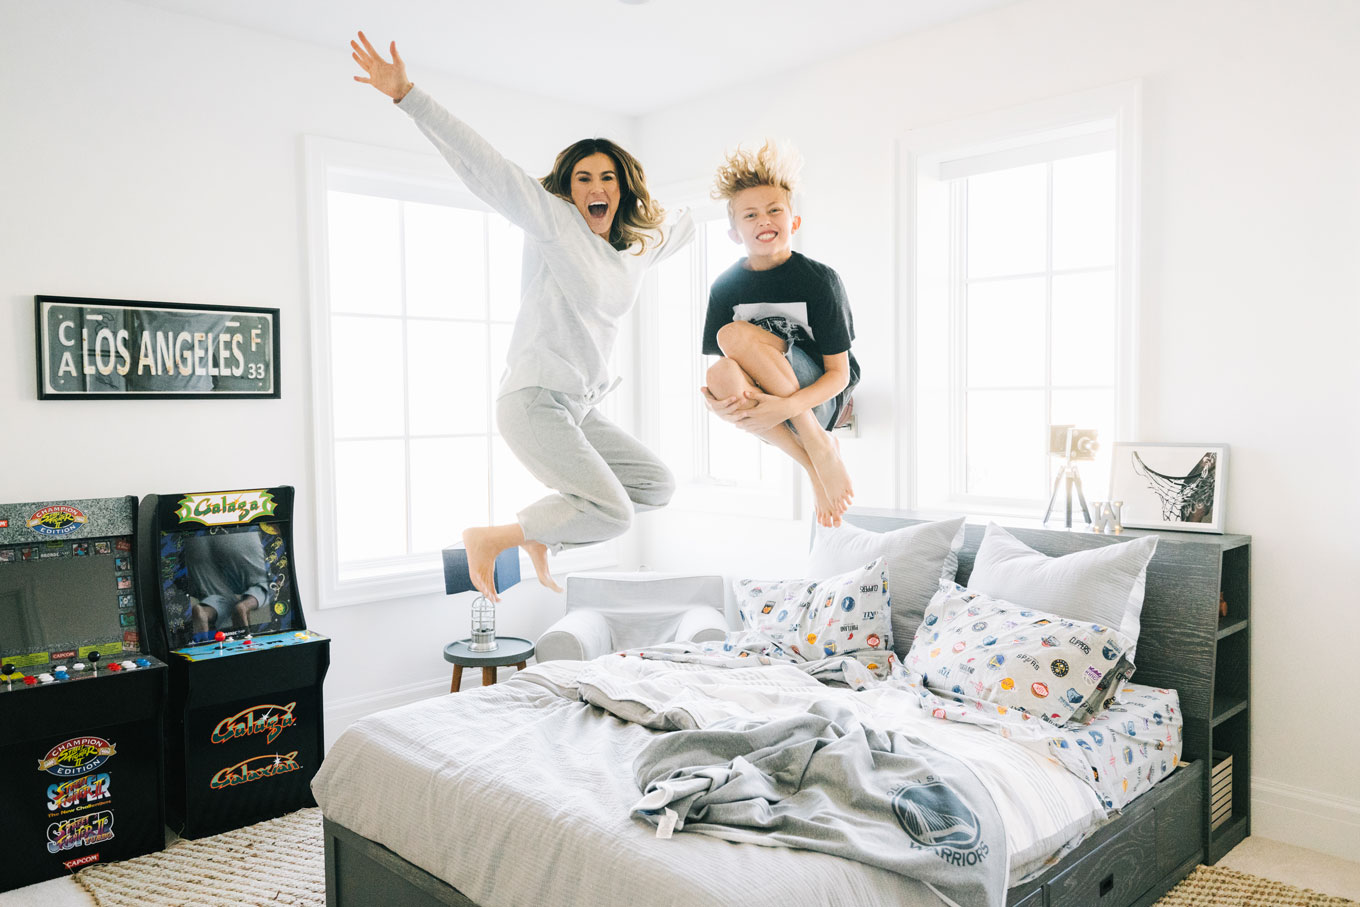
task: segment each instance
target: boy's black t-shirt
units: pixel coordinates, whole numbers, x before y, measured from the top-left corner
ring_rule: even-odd
[[[723,355],[716,340],[719,329],[732,321],[746,321],[758,324],[794,343],[821,365],[823,356],[848,353],[850,379],[839,399],[846,400],[859,379],[860,370],[851,348],[854,337],[853,321],[846,292],[839,276],[832,268],[793,251],[790,259],[780,266],[764,271],[747,270],[744,258],[722,273],[712,284],[702,341],[702,352],[706,355]]]

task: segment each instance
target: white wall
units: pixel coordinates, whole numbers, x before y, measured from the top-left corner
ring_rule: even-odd
[[[333,48],[272,38],[115,0],[47,0],[0,5],[0,382],[0,502],[291,484],[298,487],[295,558],[308,625],[333,637],[332,666],[326,685],[332,735],[346,719],[379,706],[448,688],[449,668],[440,655],[443,643],[467,635],[469,598],[437,595],[319,611],[316,606],[314,502],[303,136],[310,134],[434,154],[408,118],[370,87],[355,83],[347,41],[360,22],[338,24]],[[262,401],[36,401],[32,301],[35,293],[281,308],[281,399]],[[624,117],[423,73],[419,60],[407,60],[413,76],[531,172],[547,172],[558,149],[585,134],[605,134],[627,143],[633,123]],[[560,599],[530,581],[508,591],[497,621],[501,632],[536,637],[561,611]],[[463,527],[450,526],[450,543]]]
[[[1345,2],[1031,0],[782,76],[766,77],[793,61],[758,55],[749,79],[718,94],[644,118],[642,147],[652,179],[681,180],[709,176],[724,148],[770,136],[790,138],[806,156],[803,251],[839,269],[851,296],[864,379],[856,399],[862,437],[843,442],[861,506],[906,506],[893,483],[901,400],[894,411],[895,250],[908,240],[896,225],[894,141],[906,131],[1129,79],[1143,82],[1143,145],[1139,439],[1230,443],[1228,529],[1253,535],[1253,744],[1257,833],[1353,858],[1360,846],[1360,725],[1328,703],[1353,696],[1360,560],[1354,553],[1353,509],[1360,495],[1353,454],[1360,444],[1360,358],[1354,353],[1360,313],[1360,6]],[[806,546],[807,524],[724,518],[722,532],[712,532],[704,516],[671,511],[652,524],[642,558],[660,570],[698,561],[730,575],[796,570]],[[731,548],[730,538],[768,537],[755,551]]]

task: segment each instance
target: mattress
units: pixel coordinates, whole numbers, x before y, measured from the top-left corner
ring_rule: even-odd
[[[833,905],[937,905],[943,903],[926,885],[882,869],[811,851],[737,844],[698,834],[659,839],[650,825],[630,813],[641,794],[631,776],[634,757],[659,731],[578,700],[575,682],[596,663],[555,662],[520,672],[508,682],[413,704],[364,718],[347,729],[329,753],[312,787],[325,815],[437,876],[483,907],[550,902],[566,904],[785,905],[791,902]],[[967,762],[992,795],[1005,823],[1011,884],[1040,870],[1106,820],[1107,810],[1090,782],[1042,751],[974,725],[936,720],[917,709],[899,710],[889,691],[852,692],[796,679],[783,688],[766,672],[749,671],[755,686],[743,689],[724,676],[726,694],[743,709],[776,712],[805,708],[809,697],[843,699]],[[1061,732],[1071,752],[1127,776],[1133,788],[1176,757],[1165,748],[1127,744],[1128,731],[1151,733],[1156,712],[1167,726],[1176,715],[1166,699],[1176,695],[1130,685],[1102,725]],[[648,667],[682,673],[688,666]],[[693,670],[680,681],[698,686]]]

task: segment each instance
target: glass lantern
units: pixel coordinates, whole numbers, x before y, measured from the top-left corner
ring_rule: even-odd
[[[483,596],[478,596],[474,601],[471,608],[471,632],[468,648],[474,652],[494,652],[498,647],[495,628],[495,605]]]

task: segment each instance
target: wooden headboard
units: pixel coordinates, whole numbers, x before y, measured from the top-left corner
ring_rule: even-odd
[[[1158,546],[1148,568],[1133,682],[1178,690],[1184,722],[1184,760],[1209,760],[1215,677],[1215,646],[1220,627],[1219,602],[1225,552],[1246,551],[1247,536],[1127,530],[1116,536],[1085,531],[1006,527],[1009,532],[1029,546],[1052,557],[1124,542],[1147,534],[1159,537]],[[874,531],[885,531],[929,520],[896,511],[858,509],[846,513],[848,523]],[[956,582],[966,586],[986,527],[969,523],[965,528],[965,541],[960,553]],[[1225,591],[1245,598],[1246,589]]]

